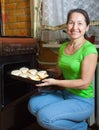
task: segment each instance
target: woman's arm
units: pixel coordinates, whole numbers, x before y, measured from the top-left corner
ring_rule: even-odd
[[[97,63],[97,58],[99,57],[95,54],[91,54],[87,56],[86,56],[84,60],[83,61],[81,71],[81,79],[69,80],[60,80],[51,78],[49,79],[45,79],[44,78],[43,83],[36,85],[38,86],[42,86],[55,85],[68,88],[81,89],[86,89],[92,81],[94,76]]]

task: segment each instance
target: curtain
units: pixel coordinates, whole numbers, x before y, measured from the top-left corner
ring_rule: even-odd
[[[66,15],[64,15],[64,13],[66,10],[66,6],[64,6],[66,0],[65,1],[63,0],[42,0],[43,9],[42,12],[42,30],[41,37],[42,41],[50,42],[51,40],[51,42],[54,41],[58,42],[59,39],[65,36],[65,33],[63,32],[63,28],[66,29],[66,24],[65,26],[66,20]],[[64,26],[61,26],[62,25]]]
[[[41,33],[41,4],[42,0],[30,0],[30,5],[31,19],[31,36],[35,38],[38,38],[39,40]]]

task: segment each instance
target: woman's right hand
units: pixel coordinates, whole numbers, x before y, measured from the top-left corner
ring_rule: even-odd
[[[35,85],[39,87],[44,86],[48,86],[55,85],[55,80],[57,79],[52,78],[48,78],[41,81],[43,82]]]

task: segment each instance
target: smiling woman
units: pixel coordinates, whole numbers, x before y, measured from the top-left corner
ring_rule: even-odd
[[[38,123],[43,127],[47,129],[59,129],[66,130],[71,129],[76,130],[80,129],[81,130],[87,130],[87,122],[84,121],[90,117],[90,116],[94,111],[94,86],[92,83],[97,63],[97,52],[96,47],[92,43],[87,40],[86,39],[85,34],[87,30],[88,32],[90,22],[89,17],[86,11],[82,9],[79,8],[70,10],[67,16],[67,32],[70,37],[71,40],[62,44],[61,45],[59,49],[58,56],[58,60],[56,66],[53,68],[47,69],[50,71],[56,73],[54,74],[64,78],[61,78],[63,79],[51,77],[43,79],[41,83],[37,84],[36,85],[36,86],[41,87],[51,86],[53,87],[53,91],[44,91],[41,93],[37,95],[32,96],[29,101],[28,106],[30,113],[34,115],[37,119]],[[55,86],[57,86],[57,90],[54,90]],[[63,89],[58,89],[58,87],[60,87]]]

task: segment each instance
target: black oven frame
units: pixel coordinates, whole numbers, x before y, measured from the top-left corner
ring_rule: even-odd
[[[6,104],[5,101],[5,88],[6,90],[5,86],[8,86],[5,84],[8,84],[6,83],[10,81],[7,81],[7,77],[11,75],[8,75],[9,72],[7,71],[11,71],[9,70],[20,67],[25,66],[32,68],[37,68],[38,66],[38,64],[36,60],[36,52],[33,54],[23,55],[19,56],[21,55],[15,56],[11,56],[1,57],[0,64],[0,110],[6,109],[5,108],[17,103],[18,101],[19,103],[19,101],[24,99],[25,101],[25,97],[29,96],[38,90],[36,88],[36,91],[34,86],[33,91],[26,92],[26,93],[21,96],[20,96],[16,99]],[[15,65],[14,68],[10,68],[10,64],[11,66]],[[13,81],[15,80],[11,78],[12,82]],[[8,70],[6,70],[8,65],[8,68],[9,66]]]

